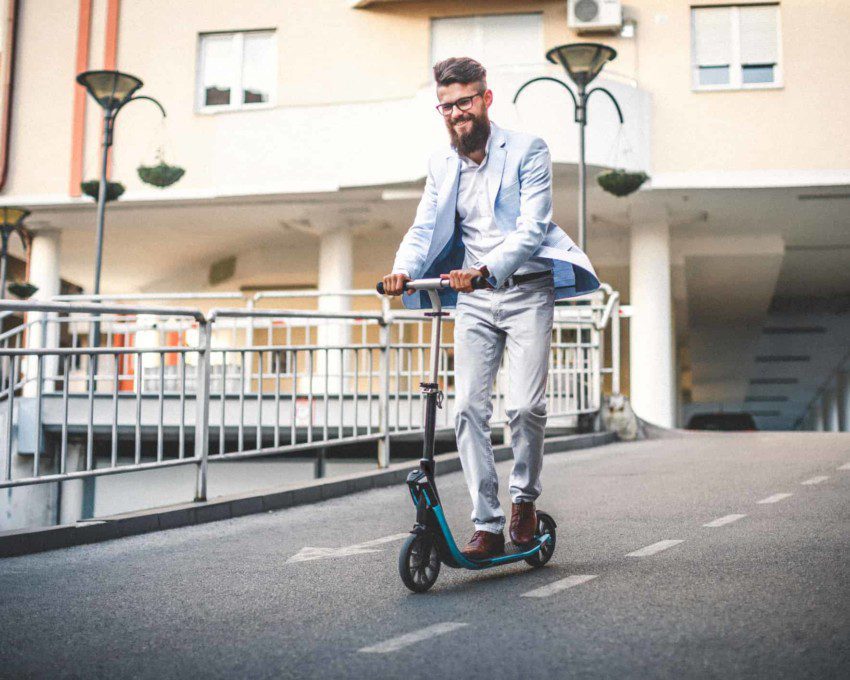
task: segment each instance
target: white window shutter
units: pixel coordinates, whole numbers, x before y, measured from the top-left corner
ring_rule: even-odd
[[[250,32],[245,34],[242,63],[242,89],[245,97],[254,100],[248,103],[269,102],[274,90],[277,71],[274,38],[274,32]]]
[[[224,92],[229,92],[228,102],[232,105],[239,94],[234,90],[237,77],[234,66],[237,62],[235,52],[235,42],[233,34],[213,34],[202,36],[201,43],[202,55],[201,59],[202,69],[200,80],[200,106],[206,105],[207,93],[212,98],[222,97]]]
[[[544,50],[542,35],[542,15],[537,13],[521,14],[492,15],[434,19],[431,24],[431,64],[450,57],[467,56],[478,60],[489,70],[526,66],[543,62]]]
[[[431,64],[436,63],[450,57],[467,56],[479,60],[484,58],[478,27],[478,17],[461,17],[455,18],[433,19],[431,26]]]
[[[777,5],[764,6],[740,7],[740,30],[741,64],[775,64],[778,60],[777,31]]]
[[[487,69],[521,67],[541,63],[544,58],[544,50],[542,38],[542,14],[515,14],[513,15],[494,15],[481,17],[481,28],[483,43],[483,63]]]
[[[694,55],[696,66],[717,66],[730,64],[732,60],[731,8],[727,7],[693,8],[693,20],[695,55]]]

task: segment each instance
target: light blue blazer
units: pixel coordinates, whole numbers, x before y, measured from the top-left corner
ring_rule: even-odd
[[[596,291],[600,284],[592,265],[587,257],[561,228],[552,221],[552,178],[550,153],[545,141],[532,135],[503,129],[491,123],[491,145],[486,170],[486,179],[495,220],[506,239],[479,261],[488,267],[491,284],[498,287],[531,257],[550,258],[553,265],[556,301]],[[463,266],[465,251],[456,213],[461,161],[453,149],[448,148],[431,156],[424,192],[413,223],[404,237],[396,254],[393,271],[406,271],[412,279],[433,278]],[[428,308],[431,304],[426,293],[401,296],[406,307],[412,309]],[[446,289],[440,292],[443,307],[453,307],[457,299],[456,291]]]

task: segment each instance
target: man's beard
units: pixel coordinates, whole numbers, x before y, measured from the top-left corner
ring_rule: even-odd
[[[449,118],[446,119],[446,124],[451,140],[451,146],[461,155],[468,156],[472,153],[484,149],[490,134],[490,121],[485,115],[480,118],[472,116],[464,120],[471,120],[471,125],[469,131],[460,136],[454,126],[453,121]]]

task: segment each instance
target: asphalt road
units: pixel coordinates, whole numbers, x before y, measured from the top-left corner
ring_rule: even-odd
[[[654,440],[546,457],[541,504],[560,521],[557,554],[546,568],[533,570],[524,563],[478,573],[445,569],[427,595],[409,594],[396,575],[397,552],[414,516],[404,487],[376,490],[311,506],[0,561],[0,677],[161,678],[521,678],[850,678],[850,435],[803,433],[743,433]],[[460,473],[441,476],[441,493],[459,542],[469,535],[468,500]],[[504,481],[508,464],[499,464]]]

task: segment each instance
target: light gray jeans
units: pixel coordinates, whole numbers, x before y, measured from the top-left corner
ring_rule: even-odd
[[[454,335],[456,410],[455,429],[462,466],[473,504],[472,520],[477,530],[501,532],[505,524],[505,516],[500,506],[498,495],[499,482],[494,462],[489,423],[492,413],[492,388],[503,354],[507,350],[506,414],[509,422],[514,463],[509,482],[510,495],[513,502],[536,500],[541,492],[540,474],[542,467],[544,431],[547,419],[546,389],[553,318],[554,298],[553,276],[550,275],[497,290],[481,290],[458,295]]]

